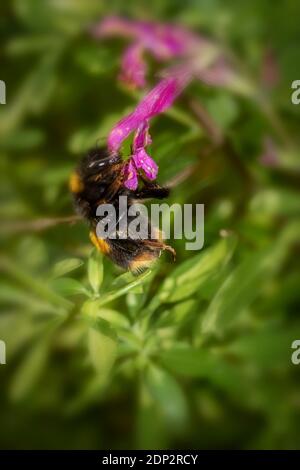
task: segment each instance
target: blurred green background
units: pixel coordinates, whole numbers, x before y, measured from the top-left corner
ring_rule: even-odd
[[[291,105],[291,81],[299,79],[300,5],[296,0],[277,1],[165,0],[140,1],[60,0],[17,0],[1,3],[0,28],[2,34],[0,78],[7,83],[7,105],[0,105],[1,224],[0,289],[0,339],[7,343],[7,365],[0,365],[0,448],[20,449],[213,448],[300,448],[300,366],[291,364],[292,340],[300,339],[299,248],[300,219],[299,106]],[[173,190],[169,202],[205,203],[205,246],[201,252],[186,252],[183,241],[170,241],[179,253],[175,265],[165,254],[152,272],[137,278],[122,272],[91,250],[86,223],[63,221],[74,213],[67,180],[79,157],[99,138],[104,139],[115,122],[136,106],[138,96],[117,83],[120,57],[125,45],[124,39],[97,41],[88,36],[88,27],[109,13],[157,21],[174,21],[216,40],[236,57],[240,72],[255,84],[254,93],[248,96],[194,82],[170,111],[156,119],[151,130],[153,141],[151,152],[160,166],[159,181],[165,182],[189,173]],[[187,101],[199,102],[224,138],[216,144],[186,105]]]

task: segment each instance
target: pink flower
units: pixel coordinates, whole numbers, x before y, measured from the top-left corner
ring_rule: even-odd
[[[180,26],[146,21],[141,21],[131,20],[124,18],[114,16],[106,18],[92,28],[91,33],[98,38],[119,36],[120,37],[126,37],[132,39],[141,44],[144,49],[149,51],[159,60],[167,60],[173,57],[177,57],[181,55],[186,55],[193,47],[198,46],[200,41],[198,37]]]
[[[156,163],[154,161],[147,153],[144,148],[141,148],[134,154],[132,158],[137,169],[142,169],[149,180],[155,180],[157,176],[158,171],[158,167]]]
[[[128,189],[135,190],[138,185],[138,175],[151,180],[156,178],[158,171],[158,166],[148,154],[145,149],[151,142],[149,131],[150,120],[170,107],[176,98],[194,77],[211,85],[227,85],[234,82],[235,77],[232,67],[219,48],[210,40],[197,36],[180,26],[142,21],[133,21],[118,17],[108,17],[93,28],[92,33],[97,38],[116,36],[130,38],[132,41],[122,57],[120,79],[130,85],[141,88],[145,86],[146,66],[144,59],[146,50],[159,61],[168,61],[175,58],[180,59],[177,64],[168,67],[164,72],[164,78],[142,99],[133,112],[126,116],[117,123],[111,131],[108,137],[108,147],[111,152],[118,152],[124,140],[134,131],[134,134],[131,157],[125,167],[125,179],[124,184]]]
[[[124,183],[127,188],[131,190],[135,190],[137,188],[138,184],[138,178],[136,169],[134,164],[131,159],[129,161],[125,167],[125,183]]]
[[[128,189],[135,190],[138,185],[138,173],[141,169],[145,176],[150,180],[154,180],[158,172],[158,166],[154,161],[147,153],[145,149],[151,142],[151,138],[149,134],[149,123],[150,119],[168,109],[179,94],[189,82],[191,78],[189,74],[179,74],[178,76],[168,77],[162,80],[142,99],[133,112],[119,121],[111,131],[108,137],[108,147],[111,152],[117,152],[120,148],[124,140],[128,137],[131,132],[135,131],[132,148],[132,156],[126,166],[125,173],[125,185]]]
[[[132,148],[133,152],[132,160],[137,171],[142,169],[146,177],[150,180],[156,179],[158,171],[158,167],[154,160],[148,155],[144,148],[151,143],[151,138],[149,132],[149,123],[145,120],[138,128],[136,132],[133,140],[133,144]],[[128,184],[124,183],[128,188]]]
[[[108,147],[110,151],[115,152],[119,150],[123,141],[128,137],[131,132],[138,129],[140,125],[144,125],[151,118],[161,113],[171,106],[173,102],[189,82],[191,78],[189,74],[183,74],[173,77],[168,77],[160,81],[141,101],[137,106],[134,111],[119,121],[113,128],[108,137]]]
[[[143,59],[143,49],[139,43],[135,43],[127,48],[124,54],[122,59],[121,70],[119,77],[121,81],[128,84],[128,85],[140,88],[144,87],[146,83],[145,79],[146,71],[146,64]]]
[[[92,34],[97,38],[102,38],[118,36],[133,39],[133,44],[125,51],[121,63],[120,79],[128,85],[140,88],[145,86],[146,65],[143,58],[146,50],[158,61],[169,61],[175,58],[181,59],[181,66],[194,75],[194,77],[211,85],[227,85],[233,77],[233,69],[222,53],[211,40],[197,35],[177,25],[131,20],[119,17],[108,17],[92,28]],[[204,56],[210,56],[212,51],[212,58],[203,67],[202,62]]]
[[[151,144],[152,142],[151,135],[150,137],[149,130],[149,124],[148,120],[145,120],[138,128],[133,140],[133,150],[135,151],[142,147],[144,147]]]

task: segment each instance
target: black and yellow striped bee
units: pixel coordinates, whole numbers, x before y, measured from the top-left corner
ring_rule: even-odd
[[[81,161],[78,167],[72,174],[70,180],[70,189],[73,194],[76,210],[81,215],[88,220],[90,227],[90,238],[95,247],[106,255],[116,264],[135,273],[143,272],[160,256],[163,249],[171,252],[175,258],[175,250],[164,243],[161,233],[158,229],[152,230],[151,223],[147,219],[149,238],[133,238],[127,229],[125,237],[123,231],[121,236],[119,221],[124,215],[120,213],[119,204],[119,196],[127,196],[127,202],[126,215],[129,221],[131,217],[128,213],[130,206],[138,201],[155,198],[162,199],[168,196],[170,189],[151,182],[142,176],[143,186],[134,191],[127,189],[124,185],[124,167],[125,163],[120,154],[110,154],[106,148],[93,148]],[[109,203],[114,206],[117,214],[116,237],[97,238],[96,227],[101,218],[95,214],[99,205]]]

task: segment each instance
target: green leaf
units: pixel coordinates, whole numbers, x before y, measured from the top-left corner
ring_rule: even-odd
[[[139,314],[145,302],[146,296],[147,296],[146,292],[136,292],[136,289],[141,288],[139,289],[143,290],[143,286],[137,286],[137,287],[133,289],[127,294],[126,299],[126,304],[128,308],[131,315],[131,316],[135,317],[136,314]]]
[[[40,379],[42,374],[46,372],[46,366],[50,353],[52,339],[54,334],[59,326],[65,321],[62,317],[48,323],[45,330],[41,332],[42,340],[38,340],[31,348],[20,365],[13,377],[10,388],[10,396],[14,401],[18,401],[27,398],[31,392],[35,387]]]
[[[197,305],[197,301],[193,299],[189,299],[176,304],[171,308],[164,312],[164,314],[159,317],[156,323],[156,327],[174,326],[178,327],[185,323],[186,320],[189,316],[191,312],[198,312]]]
[[[115,290],[116,291],[109,292],[97,301],[98,302],[98,306],[101,306],[112,301],[121,296],[134,289],[138,286],[143,283],[148,276],[150,276],[151,272],[150,270],[149,270],[144,273],[138,277],[132,282],[126,285],[125,286]]]
[[[250,211],[255,215],[259,214],[259,217],[264,219],[269,216],[279,215],[283,216],[289,216],[296,215],[300,213],[300,203],[299,198],[295,191],[293,191],[290,189],[265,189],[256,193],[250,202]]]
[[[13,38],[8,42],[6,46],[6,50],[8,54],[14,57],[21,57],[19,56],[35,53],[39,53],[57,47],[61,40],[56,35],[50,34],[34,34],[31,36],[24,35]]]
[[[91,254],[88,261],[88,276],[89,282],[95,294],[99,294],[98,293],[103,280],[103,259],[101,253],[95,249],[94,249]]]
[[[234,121],[238,115],[238,109],[237,102],[231,95],[220,92],[218,95],[210,99],[207,105],[208,110],[212,117],[215,122],[225,131]]]
[[[24,128],[9,134],[1,139],[0,146],[1,149],[12,151],[24,151],[25,149],[30,150],[41,145],[45,139],[45,135],[40,129],[36,128]]]
[[[65,309],[68,309],[72,307],[72,303],[65,299],[59,295],[51,288],[44,282],[33,275],[27,270],[24,270],[20,265],[9,258],[1,256],[0,262],[3,270],[10,276],[27,289],[41,298],[53,304]]]
[[[112,285],[114,288],[118,288],[123,287],[136,280],[136,276],[132,273],[131,272],[127,272],[119,276],[113,281]],[[142,294],[143,292],[143,288],[142,284],[138,283],[135,287],[131,289],[131,293]]]
[[[175,425],[180,426],[184,424],[187,418],[188,410],[186,399],[180,387],[174,378],[169,373],[154,365],[149,365],[146,372],[146,383],[150,393],[158,405],[167,420]]]
[[[128,328],[129,326],[129,322],[127,318],[123,315],[117,311],[110,309],[104,308],[100,308],[97,313],[98,318],[102,318],[110,323],[113,327],[118,328]]]
[[[77,258],[70,258],[61,261],[55,264],[53,268],[53,275],[52,273],[53,278],[57,278],[63,276],[68,273],[76,269],[82,265],[83,261]]]
[[[112,368],[117,356],[117,349],[118,349],[116,336],[114,332],[106,321],[98,318],[94,318],[90,317],[88,320],[90,327],[88,333],[88,347],[91,361],[98,374],[102,377],[103,382],[106,381]]]
[[[294,232],[284,231],[277,242],[273,246],[255,253],[248,255],[234,271],[229,275],[216,294],[209,306],[202,320],[202,333],[207,334],[209,333],[222,334],[224,330],[230,326],[235,318],[257,297],[261,291],[262,282],[277,272],[286,254],[290,241],[290,236],[294,236]]]
[[[42,374],[46,369],[46,365],[49,354],[49,342],[42,340],[36,345],[32,347],[31,351],[27,355],[13,378],[10,389],[10,396],[14,401],[18,401],[27,397],[38,382]]]
[[[164,365],[173,371],[179,374],[192,377],[205,377],[216,364],[216,360],[214,356],[206,350],[202,349],[196,349],[189,347],[181,346],[175,346],[169,350],[162,352],[160,359]]]
[[[286,368],[288,364],[291,364],[291,345],[294,339],[300,337],[300,325],[296,324],[293,329],[285,330],[277,330],[264,328],[264,330],[239,337],[223,349],[224,352],[235,355],[249,364],[258,366],[256,368],[266,368],[268,369],[281,367]]]
[[[150,305],[148,309],[153,310],[163,302],[175,302],[189,297],[199,291],[201,287],[208,279],[217,274],[226,263],[232,254],[235,242],[232,237],[222,240],[212,247],[192,257],[180,265],[172,274],[167,277],[153,301]]]
[[[101,48],[101,44],[97,43],[95,44],[89,44],[89,47],[84,46],[79,49],[76,54],[75,59],[79,66],[80,66],[90,74],[93,75],[99,75],[102,73],[109,74],[116,65],[117,61],[115,55],[112,55],[108,49]]]
[[[82,311],[83,315],[88,315],[95,318],[99,318],[105,320],[112,326],[118,328],[129,328],[129,322],[127,318],[123,315],[117,311],[112,309],[100,307],[98,305],[98,300],[87,300],[82,307]]]
[[[151,395],[149,390],[143,380],[139,388],[139,404],[137,418],[137,427],[136,431],[137,447],[140,449],[160,449],[167,448],[167,427],[164,421],[163,416]]]
[[[162,364],[173,372],[180,375],[193,378],[201,378],[206,379],[230,395],[234,395],[234,399],[242,400],[246,397],[249,391],[249,387],[241,369],[223,358],[220,354],[216,354],[204,349],[181,346],[175,346],[169,350],[162,353],[160,357]]]
[[[78,281],[74,279],[65,277],[66,278],[62,277],[63,278],[56,279],[52,281],[52,285],[57,292],[63,295],[69,296],[80,294],[89,295],[89,293],[85,286]]]
[[[10,132],[14,131],[21,122],[23,118],[28,112],[32,112],[38,114],[42,112],[46,107],[55,88],[57,77],[55,74],[55,66],[60,54],[60,51],[51,51],[51,53],[44,55],[40,61],[30,73],[22,81],[19,89],[15,94],[14,99],[10,105],[3,113],[3,120],[0,127],[0,134],[8,136]]]
[[[79,389],[78,394],[70,400],[65,404],[65,410],[68,415],[73,415],[81,412],[92,405],[98,403],[100,398],[103,393],[105,389],[105,384],[102,377],[97,374],[93,374],[93,376],[84,381]]]

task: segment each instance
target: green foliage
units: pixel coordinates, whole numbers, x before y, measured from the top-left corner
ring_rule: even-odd
[[[7,83],[7,104],[0,107],[1,240],[3,247],[0,256],[0,339],[7,343],[7,364],[0,367],[0,447],[7,448],[299,448],[299,366],[291,364],[292,342],[300,338],[299,297],[299,136],[297,119],[300,107],[290,104],[290,84],[296,77],[300,10],[294,1],[278,3],[259,0],[248,2],[197,1],[111,2],[88,1],[44,2],[17,0],[1,7],[1,26],[3,30],[1,77]],[[103,16],[112,13],[163,21],[178,21],[216,39],[236,57],[238,74],[232,91],[194,82],[175,106],[153,121],[151,154],[159,164],[159,180],[163,183],[189,170],[189,176],[172,189],[169,203],[205,203],[205,245],[199,253],[185,250],[185,240],[170,240],[178,255],[174,265],[166,253],[152,270],[140,276],[124,273],[92,248],[84,222],[67,223],[73,211],[67,180],[82,153],[99,138],[104,140],[112,125],[134,107],[140,95],[117,84],[120,51],[126,44],[119,40],[96,41],[88,35],[89,25]],[[274,88],[262,82],[261,71],[267,46],[276,52],[280,81]],[[214,124],[212,134],[194,115],[187,102],[200,102]],[[271,137],[276,149],[276,166],[262,165],[263,141]],[[155,70],[149,62],[149,84],[154,83]]]
[[[98,251],[97,253],[96,251],[90,256],[88,266],[88,274],[89,282],[91,286],[93,291],[95,294],[99,293],[99,290],[103,280],[103,267],[102,258]]]

